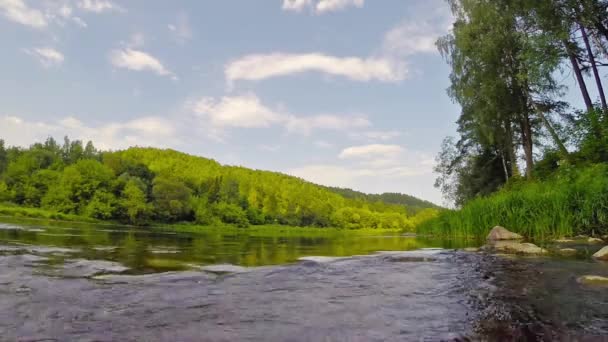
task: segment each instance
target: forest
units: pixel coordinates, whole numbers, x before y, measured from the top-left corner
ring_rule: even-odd
[[[459,136],[445,138],[435,171],[439,174],[436,185],[457,209],[444,211],[436,218],[418,226],[419,231],[458,235],[480,235],[494,225],[502,225],[531,236],[605,233],[608,225],[608,106],[603,85],[606,73],[601,69],[608,65],[608,1],[585,0],[450,0],[450,4],[455,20],[451,32],[437,41],[437,47],[451,68],[449,95],[462,109],[457,122]],[[575,97],[570,103],[564,99]]]
[[[28,148],[8,147],[0,139],[0,203],[28,208],[40,208],[49,212],[86,218],[139,225],[158,223],[192,223],[205,226],[229,224],[244,227],[251,225],[276,224],[296,226],[336,227],[349,229],[366,228],[412,229],[418,218],[427,217],[435,212],[432,204],[408,197],[410,202],[417,205],[413,211],[401,203],[383,202],[381,197],[345,197],[338,191],[316,185],[297,178],[278,173],[248,169],[243,167],[224,166],[215,161],[170,150],[134,147],[123,151],[98,151],[91,142],[71,141],[66,137],[62,145],[51,137],[42,143],[35,143]],[[420,210],[426,205],[428,210]]]

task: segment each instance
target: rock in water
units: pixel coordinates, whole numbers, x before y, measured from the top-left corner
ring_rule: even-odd
[[[499,226],[497,226],[492,229],[487,237],[487,240],[491,241],[506,240],[517,240],[522,239],[524,238],[520,235],[512,232],[503,227]]]
[[[495,241],[491,246],[494,250],[506,253],[522,254],[529,255],[539,255],[546,254],[548,251],[531,243],[524,243],[513,241]]]
[[[572,248],[563,248],[558,251],[559,254],[563,256],[572,256],[577,254],[577,250]]]
[[[605,246],[593,255],[593,258],[597,260],[599,260],[608,261],[608,246]]]
[[[589,285],[595,285],[608,286],[608,278],[606,277],[599,276],[595,275],[585,275],[578,278],[577,281],[582,284]]]
[[[604,241],[602,239],[594,238],[591,237],[587,239],[587,242],[591,244],[603,243]]]

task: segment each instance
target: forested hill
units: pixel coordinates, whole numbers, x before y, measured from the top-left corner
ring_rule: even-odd
[[[332,187],[327,187],[328,190],[339,194],[346,198],[353,199],[357,199],[372,202],[380,201],[389,204],[404,205],[407,209],[408,213],[413,214],[417,213],[425,209],[431,208],[438,209],[441,207],[429,201],[420,199],[410,195],[398,193],[369,194],[346,188]]]
[[[8,202],[29,207],[38,207],[51,211],[134,224],[189,222],[205,225],[230,224],[241,226],[274,223],[301,226],[360,228],[411,228],[414,220],[404,205],[387,203],[367,197],[354,197],[287,175],[232,166],[224,166],[213,160],[189,155],[172,150],[149,148],[132,148],[121,151],[109,152],[97,151],[90,141],[85,147],[82,142],[66,139],[62,145],[50,138],[45,143],[37,143],[26,149],[13,147],[6,148],[0,139],[0,202]]]

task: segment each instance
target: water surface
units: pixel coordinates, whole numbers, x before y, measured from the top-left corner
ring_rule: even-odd
[[[346,256],[368,254],[377,251],[401,251],[432,247],[456,248],[476,244],[471,241],[462,241],[436,240],[406,236],[396,232],[363,232],[329,229],[303,229],[287,227],[273,227],[262,229],[204,228],[195,233],[179,233],[150,228],[142,228],[108,225],[56,222],[49,222],[4,218],[0,224],[0,252],[3,246],[13,248],[20,246],[27,251],[27,245],[52,247],[66,249],[64,253],[55,253],[54,260],[60,261],[63,254],[70,258],[78,258],[113,261],[126,265],[131,273],[150,273],[162,271],[183,269],[193,265],[233,264],[246,267],[292,263],[304,256]]]
[[[128,227],[16,220],[6,220],[0,226],[0,338],[9,341],[319,341],[439,341],[445,340],[532,341],[608,341],[608,287],[581,285],[576,279],[585,274],[608,276],[608,263],[594,262],[588,258],[518,257],[465,252],[453,249],[477,243],[447,241],[407,237],[396,233],[384,234],[312,230],[282,230],[268,231],[207,229],[195,234],[164,232]]]

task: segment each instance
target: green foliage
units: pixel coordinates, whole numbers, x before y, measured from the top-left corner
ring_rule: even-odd
[[[569,236],[580,234],[608,234],[608,164],[599,164],[582,169],[567,167],[561,169],[551,178],[544,182],[518,182],[490,196],[477,198],[469,202],[459,210],[444,210],[436,217],[420,223],[417,228],[418,232],[452,236],[465,236],[484,237],[493,226],[500,225],[529,237],[538,238]]]
[[[149,218],[152,211],[151,206],[147,201],[145,189],[145,184],[137,178],[131,178],[126,184],[122,192],[122,197],[120,201],[120,205],[124,211],[128,222],[132,224],[144,224]]]
[[[155,213],[160,220],[172,222],[187,219],[191,212],[190,202],[191,190],[181,182],[177,180],[161,177],[159,177],[154,180],[152,191],[155,209]]]
[[[327,227],[412,229],[412,219],[406,215],[435,205],[401,194],[367,195],[348,190],[326,188],[283,174],[222,165],[212,160],[191,156],[171,150],[136,148],[114,152],[98,152],[90,142],[84,148],[81,142],[67,139],[61,147],[51,138],[43,144],[34,144],[28,149],[11,148],[7,150],[7,168],[0,176],[0,200],[9,201],[17,204],[43,208],[49,211],[103,220],[110,220],[133,224],[189,222],[204,225],[230,225],[242,227],[272,223],[289,225]],[[407,203],[415,203],[414,208],[407,207]]]

